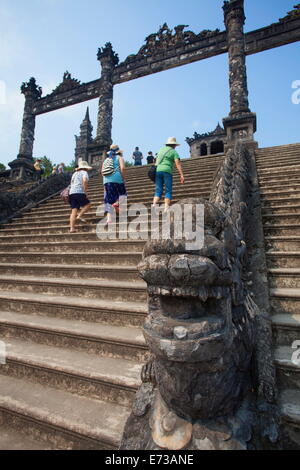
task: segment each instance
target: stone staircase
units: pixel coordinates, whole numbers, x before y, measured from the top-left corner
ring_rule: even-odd
[[[89,195],[94,207],[87,216],[91,225],[81,225],[78,233],[70,234],[68,224],[70,209],[58,198],[52,199],[11,222],[0,230],[0,339],[6,343],[7,363],[0,366],[0,449],[118,449],[125,422],[131,410],[134,395],[140,382],[140,370],[148,354],[141,329],[147,310],[146,284],[138,277],[136,266],[141,257],[144,240],[99,240],[95,234],[98,218],[95,213],[97,205],[102,202],[103,192],[100,177],[91,177]],[[181,161],[187,182],[182,187],[176,174],[174,200],[188,196],[209,196],[214,174],[222,156]],[[127,168],[128,205],[135,202],[151,203],[154,188],[147,176],[148,167]]]
[[[292,358],[293,351],[292,346],[294,341],[300,341],[300,143],[278,147],[264,148],[257,151],[257,166],[263,206],[262,212],[264,229],[272,314],[276,366],[281,408],[284,426],[284,448],[300,449],[300,364],[293,363]]]

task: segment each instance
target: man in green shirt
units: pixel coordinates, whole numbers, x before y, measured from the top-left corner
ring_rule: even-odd
[[[175,137],[170,137],[167,141],[165,146],[160,149],[157,155],[156,164],[157,168],[156,177],[156,186],[155,195],[153,201],[153,208],[157,205],[162,195],[165,187],[165,212],[169,209],[172,197],[172,190],[173,168],[175,163],[177,169],[180,175],[180,180],[181,184],[184,184],[184,178],[180,162],[179,156],[175,148],[180,145],[177,142]]]

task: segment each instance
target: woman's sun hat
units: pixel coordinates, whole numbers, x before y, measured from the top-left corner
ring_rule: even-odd
[[[110,147],[110,150],[114,152],[115,153],[119,153],[117,152],[123,153],[123,150],[120,150],[119,146],[117,145],[112,144]]]
[[[93,167],[89,166],[88,162],[81,160],[78,165],[78,169],[77,167],[78,171],[79,169],[92,170],[92,168]]]
[[[173,145],[180,146],[179,142],[178,144],[175,137],[169,137],[166,143],[166,145]]]

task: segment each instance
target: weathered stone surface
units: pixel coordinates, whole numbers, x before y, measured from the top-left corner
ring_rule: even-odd
[[[23,191],[15,192],[1,192],[0,197],[0,215],[1,213],[0,223],[4,223],[13,217],[21,216],[21,211],[28,210],[41,201],[63,189],[70,183],[71,173],[65,173],[52,176],[45,180],[39,183],[34,183],[31,187],[27,188]]]
[[[242,449],[259,448],[268,428],[273,430],[266,433],[270,442],[276,435],[278,422],[273,404],[275,399],[275,377],[267,312],[261,312],[251,297],[248,285],[251,276],[247,245],[251,225],[253,168],[251,164],[251,155],[246,146],[239,141],[227,154],[215,177],[213,188],[209,202],[195,199],[181,200],[180,205],[204,203],[204,247],[188,253],[183,242],[173,239],[148,242],[145,247],[143,259],[140,265],[140,273],[148,285],[149,301],[149,313],[144,326],[144,336],[152,354],[156,386],[156,398],[152,403],[148,416],[147,448],[157,444],[160,448],[219,449]],[[258,418],[259,412],[256,402],[256,394],[264,404],[266,412],[262,421]],[[133,442],[130,430],[126,428],[123,448]],[[165,416],[170,416],[170,429],[163,425]],[[175,216],[171,221],[173,229],[169,232],[174,235]],[[146,415],[143,415],[143,428],[145,424]]]
[[[246,113],[250,111],[248,101],[247,75],[246,68],[246,61],[244,35],[243,27],[245,22],[244,5],[244,0],[236,0],[234,1],[226,1],[223,6],[224,12],[225,22],[227,33],[228,46],[229,68],[230,103],[230,116],[233,117],[241,113]]]
[[[102,85],[100,89],[98,114],[97,123],[97,129],[96,142],[109,146],[112,142],[111,137],[112,115],[113,97],[113,88],[112,75],[115,67],[118,63],[118,57],[112,49],[111,43],[107,43],[104,48],[98,50],[98,59],[101,63],[101,73]]]

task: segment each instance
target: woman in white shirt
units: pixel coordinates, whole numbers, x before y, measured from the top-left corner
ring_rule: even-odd
[[[86,223],[88,222],[81,217],[91,208],[91,204],[87,196],[89,176],[87,171],[92,169],[86,161],[80,161],[78,167],[72,177],[71,182],[69,193],[69,202],[71,207],[70,224],[70,233],[76,232],[75,227],[77,220]]]

